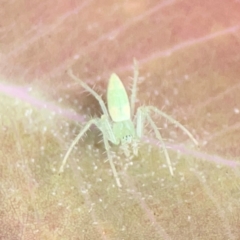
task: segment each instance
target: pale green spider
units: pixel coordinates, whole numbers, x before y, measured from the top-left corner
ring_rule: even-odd
[[[82,87],[92,94],[100,104],[103,115],[99,118],[95,118],[88,121],[74,140],[70,146],[62,162],[59,173],[63,172],[67,160],[72,150],[77,143],[88,129],[93,125],[94,125],[101,131],[108,159],[110,163],[112,171],[118,187],[122,186],[111,155],[109,141],[116,145],[120,144],[126,156],[129,156],[129,144],[132,145],[134,155],[137,155],[138,151],[138,140],[140,140],[144,132],[145,121],[147,120],[154,131],[156,137],[160,142],[163,148],[163,150],[171,175],[173,175],[173,170],[169,156],[162,137],[155,123],[151,118],[150,113],[153,112],[165,118],[183,130],[196,145],[198,144],[194,137],[192,135],[184,126],[168,115],[153,106],[142,106],[138,108],[135,116],[134,114],[136,95],[137,90],[138,72],[136,61],[135,62],[133,84],[130,102],[124,86],[118,76],[114,73],[110,76],[107,92],[107,101],[108,111],[100,95],[98,94],[85,83],[76,77],[70,69],[68,72],[69,76],[79,83],[80,83]]]

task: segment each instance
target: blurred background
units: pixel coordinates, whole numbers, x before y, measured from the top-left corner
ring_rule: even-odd
[[[239,211],[240,189],[239,179],[240,143],[240,0],[199,1],[195,0],[108,1],[40,0],[0,1],[0,118],[1,124],[0,139],[0,239],[179,239],[240,239],[240,215]],[[115,164],[123,186],[120,190],[114,180],[99,131],[93,126],[76,146],[69,158],[64,172],[59,176],[57,172],[68,148],[87,120],[101,116],[101,110],[97,101],[65,73],[70,67],[75,74],[105,98],[109,76],[113,71],[119,75],[130,95],[132,82],[134,57],[138,62],[140,75],[136,105],[152,105],[165,112],[184,125],[200,143],[195,147],[184,133],[161,117],[154,115],[154,119],[166,142],[174,169],[173,178],[169,173],[164,155],[150,128],[146,126],[145,136],[140,145],[139,155],[126,158],[116,145],[112,148]]]

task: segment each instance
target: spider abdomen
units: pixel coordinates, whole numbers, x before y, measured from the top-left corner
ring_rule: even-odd
[[[108,110],[111,117],[114,122],[119,122],[127,120],[130,120],[131,117],[130,112],[130,108],[129,99],[125,88],[123,84],[119,78],[115,73],[113,73],[110,78],[107,91],[107,98]]]

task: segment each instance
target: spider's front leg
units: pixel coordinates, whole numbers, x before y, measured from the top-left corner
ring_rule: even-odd
[[[92,119],[88,121],[85,125],[80,132],[73,141],[64,157],[63,161],[62,162],[61,166],[59,170],[59,173],[62,173],[64,170],[64,168],[66,164],[68,158],[74,147],[85,133],[92,125],[96,125],[97,127],[99,120],[100,119]]]
[[[136,129],[137,135],[140,139],[142,137],[144,133],[145,121],[147,120],[150,125],[154,131],[156,138],[160,141],[167,163],[170,173],[173,177],[173,169],[169,155],[162,137],[159,130],[155,123],[152,119],[150,115],[150,107],[144,107],[144,106],[138,108],[136,118],[137,125]]]
[[[98,118],[89,120],[83,128],[73,141],[63,159],[61,166],[58,173],[62,173],[66,164],[68,158],[74,147],[85,133],[87,132],[92,125],[95,125],[101,132],[103,136],[104,145],[105,147],[112,171],[118,187],[122,186],[116,170],[115,166],[113,162],[112,157],[110,150],[110,146],[108,141],[113,141],[114,144],[115,139],[112,130],[110,121],[108,117],[104,115],[103,115],[101,119]]]
[[[97,127],[99,128],[102,133],[103,137],[104,145],[107,153],[107,157],[111,167],[112,171],[114,177],[118,187],[122,187],[119,177],[114,164],[111,152],[110,147],[109,141],[116,145],[119,144],[119,143],[114,134],[112,128],[112,124],[109,119],[108,116],[104,115],[102,115],[101,119],[99,122]]]

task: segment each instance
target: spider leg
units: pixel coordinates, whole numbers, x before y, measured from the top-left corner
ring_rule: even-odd
[[[107,154],[108,160],[110,164],[112,171],[114,177],[117,184],[117,186],[121,188],[122,186],[117,172],[115,166],[113,162],[112,156],[110,151],[110,147],[106,134],[103,133],[103,139],[105,147]]]
[[[97,127],[99,119],[92,119],[90,120],[89,120],[80,132],[73,141],[64,157],[63,161],[62,162],[61,166],[59,170],[59,173],[62,173],[66,164],[68,158],[71,152],[74,147],[84,134],[91,126],[92,125],[96,125]]]
[[[132,118],[135,112],[135,106],[137,91],[137,85],[139,73],[138,67],[136,59],[134,59],[134,73],[133,80],[132,91],[130,100],[131,112],[131,116]]]
[[[103,138],[104,143],[107,154],[108,160],[110,164],[112,171],[113,174],[118,187],[122,187],[119,177],[114,164],[113,162],[112,155],[110,151],[110,146],[108,141],[110,141],[114,144],[116,145],[120,143],[117,141],[112,129],[112,125],[107,117],[108,116],[102,115],[100,122],[101,124],[98,126],[97,126],[100,130],[102,132]]]
[[[170,173],[173,176],[174,175],[172,166],[170,158],[165,144],[159,130],[158,129],[156,125],[148,113],[147,112],[146,118],[147,116],[148,121],[153,129],[155,133],[156,138],[160,141],[162,146],[163,150],[168,166]]]
[[[101,96],[91,88],[84,82],[80,79],[76,77],[73,73],[71,69],[70,68],[67,72],[69,76],[77,82],[85,89],[94,96],[99,103],[102,110],[103,114],[109,118],[109,115],[105,104],[104,101],[103,101]]]
[[[137,113],[137,134],[140,139],[143,135],[145,119],[149,122],[154,131],[156,137],[160,142],[162,146],[163,150],[168,166],[170,173],[173,177],[173,170],[169,155],[162,137],[156,125],[150,116],[149,111],[148,112],[149,108],[147,107],[139,107]]]
[[[73,141],[68,150],[62,162],[61,166],[59,170],[59,173],[63,172],[65,166],[68,158],[74,147],[78,142],[87,130],[93,125],[94,125],[102,132],[104,144],[107,154],[108,159],[115,179],[118,187],[122,187],[121,183],[116,170],[115,166],[113,162],[112,157],[110,150],[110,146],[108,142],[109,140],[109,136],[113,136],[113,134],[111,128],[110,129],[111,126],[109,122],[107,117],[103,115],[101,119],[92,119],[89,121],[87,123],[80,132],[77,136]],[[111,139],[114,140],[114,139],[115,138]]]
[[[195,145],[198,145],[198,142],[197,141],[189,131],[181,124],[173,118],[167,114],[161,111],[155,107],[151,106],[145,106],[147,107],[143,107],[150,110],[156,113],[165,118],[170,122],[178,127],[184,132],[186,133],[189,138],[193,141]]]

